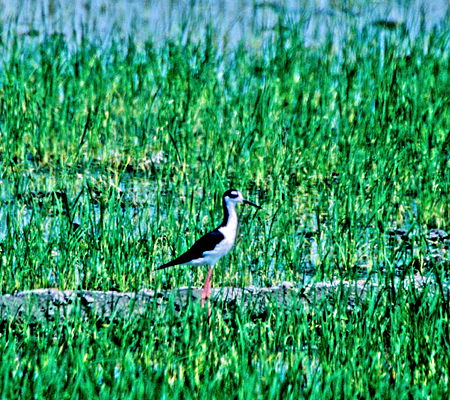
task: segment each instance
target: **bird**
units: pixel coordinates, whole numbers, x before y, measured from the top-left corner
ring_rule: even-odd
[[[212,271],[215,264],[223,257],[229,253],[235,242],[238,223],[236,208],[237,203],[246,203],[259,209],[263,208],[245,199],[240,191],[233,189],[229,189],[223,195],[223,214],[224,212],[223,222],[214,230],[205,234],[192,245],[192,247],[178,257],[169,262],[158,267],[157,270],[163,269],[177,265],[191,265],[196,266],[209,265],[208,273],[201,296],[201,305],[203,308],[205,300],[209,299],[211,290],[211,285]]]

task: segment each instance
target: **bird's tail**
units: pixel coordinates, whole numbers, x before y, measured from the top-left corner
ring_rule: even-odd
[[[171,261],[172,262],[169,262],[160,266],[157,268],[155,269],[158,270],[159,270],[167,268],[172,266],[179,265],[175,262]]]

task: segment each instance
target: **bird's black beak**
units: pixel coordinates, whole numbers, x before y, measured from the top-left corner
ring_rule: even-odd
[[[259,209],[261,209],[263,208],[259,206],[254,203],[251,202],[247,200],[243,200],[243,203],[245,203],[253,206]]]

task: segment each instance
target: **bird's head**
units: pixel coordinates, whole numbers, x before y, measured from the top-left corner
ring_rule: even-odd
[[[230,189],[225,192],[223,196],[223,199],[226,204],[232,204],[236,205],[238,203],[245,203],[253,206],[259,209],[261,209],[261,207],[247,200],[245,200],[241,192],[237,190],[233,189]]]

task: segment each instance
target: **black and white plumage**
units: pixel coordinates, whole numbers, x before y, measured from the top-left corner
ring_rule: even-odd
[[[237,190],[232,189],[226,191],[223,196],[223,204],[224,218],[222,224],[212,231],[206,234],[196,241],[192,247],[180,256],[156,269],[162,269],[177,265],[185,264],[198,266],[203,265],[208,265],[210,267],[202,296],[202,305],[204,300],[210,296],[210,285],[212,269],[215,264],[224,256],[229,253],[235,242],[238,223],[236,208],[237,203],[244,203],[249,204],[261,210],[261,207],[251,202],[244,199],[241,193]]]

